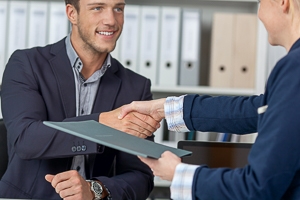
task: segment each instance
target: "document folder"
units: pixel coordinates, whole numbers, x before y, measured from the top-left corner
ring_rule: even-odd
[[[122,33],[119,40],[120,46],[120,61],[126,68],[130,69],[135,72],[138,72],[139,69],[138,64],[139,49],[140,27],[140,6],[132,5],[126,5],[126,11],[124,14],[124,24]]]
[[[8,28],[8,44],[7,53],[8,59],[14,51],[18,49],[22,49],[26,48],[27,34],[27,22],[28,2],[26,1],[11,1],[9,5]]]
[[[170,147],[160,144],[125,133],[109,127],[92,120],[87,121],[75,122],[55,122],[45,121],[43,122],[45,125],[53,128],[91,141],[106,146],[131,154],[144,157],[154,158],[156,159],[160,158],[162,153],[166,151],[170,151],[180,157],[191,155],[190,151],[183,150]]]
[[[30,48],[37,46],[45,46],[47,43],[47,32],[48,12],[48,4],[49,3],[40,1],[38,2],[31,1],[29,4],[29,19],[28,24],[29,22],[28,28],[29,26],[28,35],[28,42],[27,47]]]
[[[178,86],[179,62],[180,36],[181,24],[181,8],[177,7],[162,7],[161,17],[160,19],[161,23],[160,36],[160,45],[158,51],[160,48],[159,57],[159,65],[158,74],[159,78],[158,81],[158,85],[163,86]]]
[[[1,84],[2,78],[5,67],[6,61],[6,48],[7,34],[7,30],[8,8],[8,1],[0,1],[0,25],[1,23],[0,30],[0,40],[2,44],[0,46],[0,86]]]
[[[139,74],[143,75],[151,80],[152,85],[156,85],[158,81],[157,77],[158,71],[158,50],[160,27],[160,18],[161,8],[154,6],[141,6],[141,17],[140,38],[140,47],[139,51],[140,55],[139,60]]]
[[[201,60],[200,62],[201,32],[201,14],[200,10],[196,9],[184,9],[182,14],[183,18],[182,29],[181,58],[180,67],[179,85],[188,86],[198,86],[200,83],[200,66]]]

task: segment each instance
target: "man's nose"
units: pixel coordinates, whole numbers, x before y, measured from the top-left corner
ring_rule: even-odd
[[[116,21],[115,16],[115,14],[113,10],[107,10],[104,15],[103,22],[103,24],[112,26],[115,25]]]

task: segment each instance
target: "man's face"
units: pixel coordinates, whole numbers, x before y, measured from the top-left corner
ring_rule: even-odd
[[[124,14],[125,0],[80,0],[80,9],[77,20],[77,25],[73,27],[73,31],[77,31],[78,36],[75,42],[79,42],[85,50],[92,51],[98,53],[107,53],[113,51],[115,47],[117,39],[118,39],[122,31],[124,20]]]

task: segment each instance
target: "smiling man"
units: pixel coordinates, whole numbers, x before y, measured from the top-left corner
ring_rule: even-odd
[[[72,31],[67,37],[56,43],[43,47],[14,51],[5,69],[1,94],[3,116],[8,133],[8,141],[9,163],[8,168],[0,182],[0,197],[5,198],[34,199],[66,199],[70,200],[113,199],[117,200],[126,199],[146,199],[153,188],[153,176],[151,170],[135,156],[124,153],[50,128],[43,125],[42,121],[73,121],[94,120],[117,129],[139,137],[146,138],[153,141],[152,134],[160,124],[148,116],[134,112],[130,113],[123,120],[118,119],[119,107],[135,100],[148,100],[152,99],[149,80],[123,67],[118,61],[111,57],[110,52],[114,50],[117,40],[121,34],[124,20],[125,0],[66,0],[66,13],[72,25]]]

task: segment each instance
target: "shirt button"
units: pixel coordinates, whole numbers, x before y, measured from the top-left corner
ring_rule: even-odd
[[[79,63],[78,63],[80,67],[82,64],[80,61]]]
[[[88,86],[87,85],[87,83],[84,83],[84,87]]]

